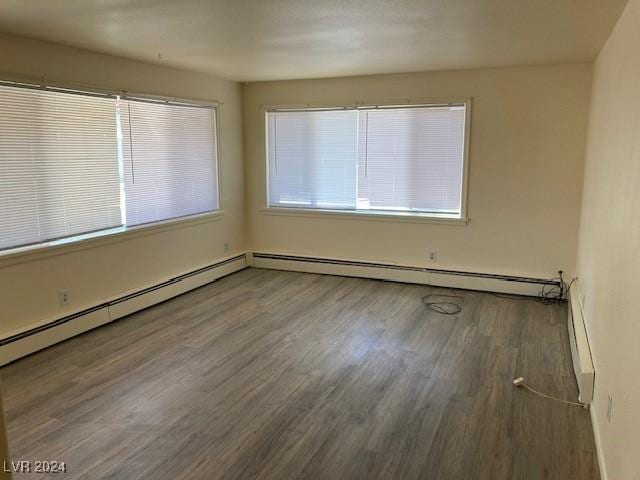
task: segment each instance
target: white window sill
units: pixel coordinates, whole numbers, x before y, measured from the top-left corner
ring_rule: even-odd
[[[279,207],[266,207],[261,209],[261,213],[268,215],[320,218],[332,218],[369,221],[396,222],[421,223],[428,223],[452,225],[464,226],[468,223],[469,219],[446,214],[441,214],[409,212],[371,211],[336,210],[324,209],[293,208]]]
[[[118,241],[131,239],[136,237],[173,229],[204,223],[220,219],[224,213],[222,210],[210,212],[130,227],[123,226],[74,236],[37,244],[0,251],[0,265],[16,263],[32,260],[58,254],[62,254],[94,247]]]

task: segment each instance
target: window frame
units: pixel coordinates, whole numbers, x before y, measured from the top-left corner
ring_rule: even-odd
[[[269,215],[280,215],[325,218],[341,218],[366,220],[441,223],[466,225],[469,220],[467,216],[468,182],[470,143],[472,104],[472,97],[440,97],[411,100],[361,101],[352,104],[336,103],[276,104],[261,106],[262,121],[264,122],[263,134],[264,158],[263,164],[265,175],[263,202],[261,213]],[[268,130],[267,114],[276,110],[306,110],[310,111],[327,109],[338,110],[358,109],[376,107],[386,108],[399,107],[434,106],[444,106],[452,104],[465,105],[465,111],[463,160],[460,215],[448,214],[440,214],[433,212],[350,209],[326,209],[307,207],[277,206],[271,205],[269,197],[270,186]]]
[[[185,98],[133,92],[125,90],[115,90],[98,87],[47,81],[43,78],[37,80],[27,77],[9,77],[3,76],[0,80],[1,85],[17,88],[52,91],[65,94],[108,97],[119,97],[124,100],[140,101],[163,104],[174,104],[212,109],[214,121],[213,130],[216,142],[216,158],[215,162],[217,209],[133,226],[122,226],[53,239],[42,242],[12,247],[0,250],[0,259],[2,263],[26,256],[47,256],[62,251],[90,248],[114,241],[192,225],[219,220],[224,214],[223,196],[221,183],[221,137],[220,112],[222,103],[217,100],[189,99]]]

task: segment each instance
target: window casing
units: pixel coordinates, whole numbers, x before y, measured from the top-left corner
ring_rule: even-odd
[[[133,98],[107,93],[89,92],[0,81],[0,249],[10,253],[14,249],[121,232],[129,227],[174,219],[218,210],[216,107],[212,105],[188,104],[155,99]]]
[[[266,109],[267,173],[267,206],[271,208],[349,212],[354,213],[393,214],[460,219],[465,217],[466,179],[470,101],[466,99],[435,104],[361,107]]]

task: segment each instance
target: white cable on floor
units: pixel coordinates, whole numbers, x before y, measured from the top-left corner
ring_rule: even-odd
[[[515,379],[514,378],[513,383],[516,388],[523,388],[541,397],[560,402],[569,405],[575,406],[579,406],[584,408],[588,408],[588,404],[586,404],[579,402],[575,402],[569,401],[551,396],[538,391],[526,384],[523,377],[519,377]]]

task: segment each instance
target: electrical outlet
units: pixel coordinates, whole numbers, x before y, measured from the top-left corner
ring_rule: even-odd
[[[65,289],[59,291],[59,300],[60,306],[64,306],[68,304],[69,302],[69,291]]]
[[[436,262],[437,260],[437,251],[430,251],[429,254],[429,260],[432,262]]]
[[[608,396],[607,412],[606,413],[608,422],[610,423],[611,421],[612,412],[613,400],[611,393],[609,393]]]
[[[229,243],[224,243],[224,251],[225,253],[229,251]]]

